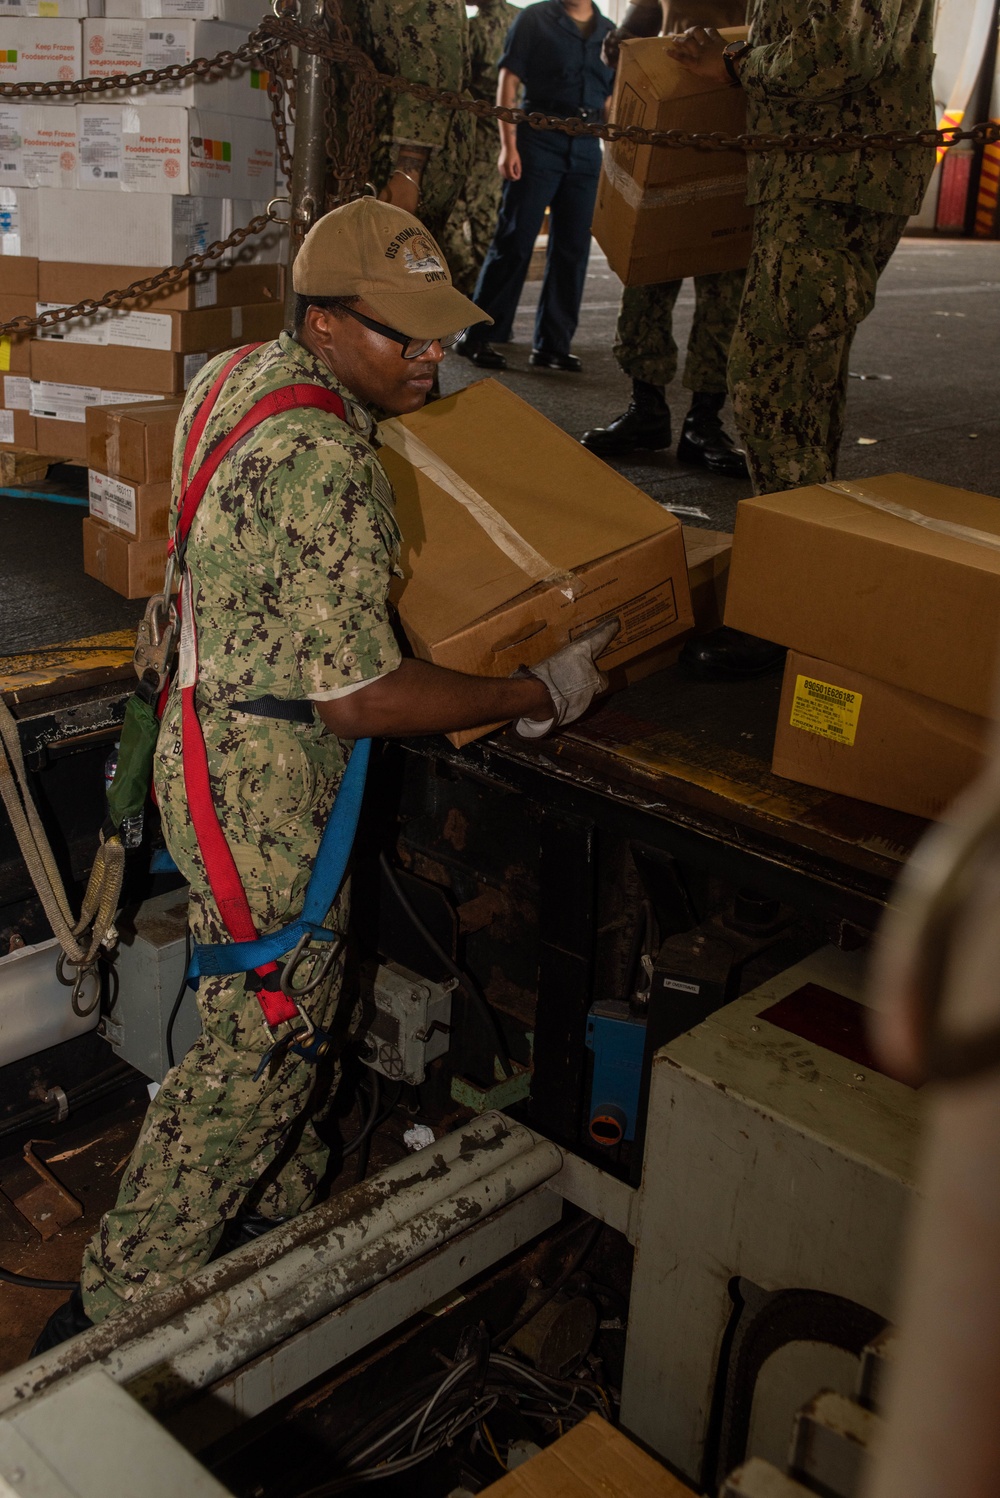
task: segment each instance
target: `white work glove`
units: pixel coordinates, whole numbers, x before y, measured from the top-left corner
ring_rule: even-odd
[[[606,676],[598,670],[595,663],[619,631],[621,625],[617,619],[612,619],[581,636],[548,658],[530,668],[530,674],[542,681],[549,692],[555,709],[554,716],[544,721],[522,717],[514,723],[517,735],[527,738],[540,738],[559,726],[575,721],[587,710],[594,696],[606,690],[608,683]]]

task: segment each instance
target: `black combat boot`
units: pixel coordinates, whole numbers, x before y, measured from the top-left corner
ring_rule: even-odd
[[[669,447],[672,440],[670,413],[661,388],[640,380],[633,380],[633,395],[627,410],[604,427],[585,432],[581,441],[588,450],[602,457],[624,456],[641,450],[654,451]]]
[[[747,479],[749,475],[744,453],[738,449],[723,428],[719,414],[725,402],[725,394],[696,392],[684,423],[676,455],[680,462],[701,465],[710,471],[723,476]]]
[[[77,1285],[67,1302],[52,1313],[42,1330],[32,1349],[30,1356],[35,1357],[58,1346],[78,1334],[91,1328],[94,1324],[84,1310],[80,1286]]]

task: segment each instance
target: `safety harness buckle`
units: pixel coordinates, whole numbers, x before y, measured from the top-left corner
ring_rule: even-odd
[[[178,616],[172,597],[176,568],[175,558],[172,553],[168,558],[162,594],[151,597],[147,604],[144,616],[138,627],[133,659],[133,664],[140,681],[158,696],[168,682],[172,666],[174,647],[178,631]]]
[[[326,983],[334,968],[342,944],[339,938],[330,942],[328,954],[320,964],[314,977],[306,983],[297,986],[294,981],[297,971],[313,940],[312,933],[306,932],[301,937],[282,967],[279,982],[280,992],[297,1005],[299,999],[316,991]]]

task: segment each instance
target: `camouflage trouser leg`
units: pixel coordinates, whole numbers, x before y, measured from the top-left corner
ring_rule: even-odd
[[[209,1259],[224,1225],[248,1198],[268,1215],[293,1215],[312,1204],[326,1165],[326,1151],[308,1118],[318,1078],[314,1065],[288,1054],[273,1076],[254,1074],[272,1042],[256,998],[239,975],[202,981],[197,995],[203,1035],[167,1076],[151,1104],[117,1199],[85,1251],[81,1280],[86,1311],[96,1322],[125,1303],[190,1274]],[[329,813],[339,772],[337,741],[305,727],[205,711],[202,715],[216,805],[260,931],[279,928],[300,911],[319,838]],[[190,925],[194,942],[218,942],[224,938],[189,821],[179,751],[179,715],[175,696],[165,716],[157,754],[156,787],[170,851],[191,886]],[[322,992],[308,996],[310,1018],[326,1029],[333,1025],[343,978],[342,963]],[[327,922],[345,930],[349,895],[344,890]],[[310,963],[305,963],[296,981],[308,981]]]
[[[477,122],[474,146],[474,158],[461,195],[452,212],[445,230],[442,244],[454,284],[471,299],[496,226],[503,183],[497,170],[498,138],[491,121],[485,133],[480,128],[481,122]]]
[[[737,322],[746,272],[741,270],[694,277],[696,305],[685,361],[683,384],[688,390],[721,395],[727,394],[727,367],[731,342]]]
[[[773,492],[828,480],[834,476],[846,404],[849,351],[856,329],[874,307],[878,278],[896,246],[906,222],[905,216],[874,213],[849,204],[804,201],[758,204],[756,212],[753,247],[739,319],[729,358],[729,385],[738,427],[757,493]]]
[[[619,311],[613,353],[621,369],[629,378],[665,388],[674,380],[678,365],[678,348],[672,332],[673,310],[682,284],[681,280],[643,286],[625,287]]]

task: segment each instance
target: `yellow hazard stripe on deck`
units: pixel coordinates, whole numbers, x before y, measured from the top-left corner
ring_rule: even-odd
[[[119,670],[130,665],[135,644],[135,628],[105,633],[24,652],[15,656],[0,656],[0,692],[17,698],[18,692],[98,670]]]
[[[979,182],[974,232],[977,237],[994,237],[1000,228],[998,221],[998,195],[1000,191],[1000,143],[992,143],[984,148]]]

